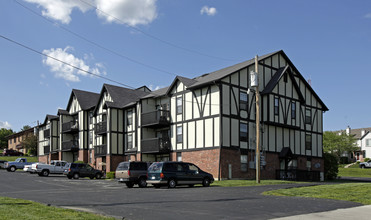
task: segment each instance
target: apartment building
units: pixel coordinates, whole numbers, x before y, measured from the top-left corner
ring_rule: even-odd
[[[54,115],[46,115],[44,122],[40,125],[39,125],[37,130],[38,134],[38,157],[39,162],[48,163],[52,160],[58,160],[59,158],[60,145],[59,140],[59,133],[60,135],[59,128],[60,130],[59,123],[59,117]]]
[[[28,136],[33,135],[34,135],[34,128],[30,128],[13,134],[8,136],[7,135],[8,143],[8,149],[16,150],[25,154],[29,152],[27,150],[22,144],[22,140],[25,140]]]

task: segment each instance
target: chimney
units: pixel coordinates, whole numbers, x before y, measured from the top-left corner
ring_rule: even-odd
[[[363,137],[364,136],[366,131],[364,130],[366,129],[362,129],[361,132],[361,137]]]
[[[351,131],[351,129],[349,125],[348,125],[346,129],[346,134],[349,135],[350,135]]]

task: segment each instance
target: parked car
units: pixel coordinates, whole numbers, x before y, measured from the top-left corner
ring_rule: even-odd
[[[32,165],[25,165],[23,169],[23,171],[28,172],[32,174],[36,173],[36,171],[34,170],[32,170]]]
[[[66,175],[67,175],[68,179],[73,179],[71,178],[77,179],[80,177],[88,177],[92,180],[95,176],[96,179],[100,179],[103,175],[102,171],[95,169],[88,164],[80,163],[70,163],[66,165],[63,174]]]
[[[367,161],[369,162],[362,162],[359,164],[360,168],[371,168],[371,160]]]
[[[115,176],[119,183],[125,183],[128,188],[132,188],[136,183],[141,188],[143,188],[147,186],[147,170],[150,164],[146,162],[121,162],[116,169]]]
[[[4,169],[5,163],[6,162],[8,161],[4,160],[0,160],[0,168],[3,169]]]
[[[21,152],[15,151],[17,150],[9,149],[4,149],[3,153],[1,154],[4,156],[22,156],[25,155]]]
[[[205,187],[208,187],[214,180],[212,174],[203,171],[195,165],[191,163],[179,162],[154,162],[148,169],[148,176],[147,183],[152,184],[156,188],[166,185],[170,188],[174,188],[178,185],[188,185],[192,187],[196,184],[201,184]]]
[[[32,167],[32,169],[36,170],[36,171],[39,176],[47,176],[50,174],[63,174],[65,167],[68,163],[65,161],[52,160],[50,163],[51,164],[34,164]]]
[[[4,168],[8,170],[7,171],[11,172],[15,172],[18,169],[23,169],[25,165],[29,165],[33,164],[31,162],[27,162],[27,158],[18,158],[14,161],[10,162],[5,162],[4,167]]]

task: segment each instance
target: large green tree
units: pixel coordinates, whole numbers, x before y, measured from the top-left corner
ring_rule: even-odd
[[[8,141],[6,137],[12,134],[13,134],[13,133],[12,129],[1,128],[0,131],[0,149],[8,148]]]
[[[336,156],[339,160],[342,154],[345,153],[350,153],[356,151],[358,148],[356,144],[357,139],[352,135],[348,135],[344,133],[339,134],[341,135],[335,133],[335,132],[326,131],[323,135],[323,140],[324,152],[327,152],[332,154]]]
[[[27,152],[31,155],[36,155],[37,153],[37,138],[36,136],[32,134],[32,135],[27,136],[26,138],[21,141],[21,145],[26,149],[27,149]]]
[[[23,131],[27,130],[31,128],[32,127],[28,125],[24,125],[21,129],[21,131]]]

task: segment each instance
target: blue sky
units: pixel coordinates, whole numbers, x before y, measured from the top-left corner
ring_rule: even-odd
[[[368,90],[371,80],[371,1],[295,1],[197,0],[191,1],[169,0],[52,0],[1,0],[0,5],[0,35],[99,75],[135,87],[145,85],[154,89],[170,85],[176,75],[193,77],[223,68],[254,57],[282,49],[288,56],[306,79],[311,79],[312,86],[330,110],[324,114],[324,130],[344,129],[349,124],[352,128],[371,127],[370,106]],[[0,38],[0,101],[0,127],[8,127],[18,132],[23,125],[35,125],[38,119],[41,123],[47,114],[56,114],[58,108],[66,108],[70,93],[73,88],[99,93],[103,83],[114,83],[73,70],[41,55]],[[81,40],[77,35],[89,40]]]

